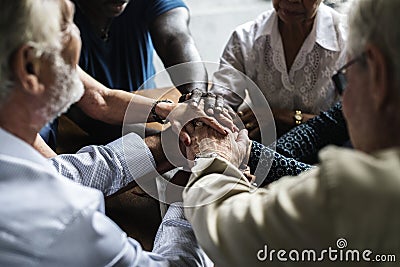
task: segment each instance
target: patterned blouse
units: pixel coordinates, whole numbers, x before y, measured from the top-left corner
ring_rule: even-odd
[[[262,185],[268,184],[284,176],[293,176],[297,175],[301,172],[312,168],[313,166],[302,162],[305,162],[313,164],[317,162],[317,155],[319,150],[329,144],[338,145],[344,145],[349,139],[347,128],[342,112],[342,106],[341,102],[337,102],[331,109],[296,127],[277,140],[276,147],[276,152],[271,148],[253,141],[249,163],[251,173],[257,175],[257,181]]]
[[[266,11],[253,21],[247,23],[240,26],[233,32],[220,60],[221,65],[219,70],[214,75],[213,81],[216,86],[213,88],[217,94],[222,94],[229,104],[235,108],[242,104],[247,89],[252,102],[259,100],[259,90],[268,102],[271,108],[295,110],[300,109],[305,113],[318,114],[329,109],[338,99],[331,80],[331,76],[345,61],[344,53],[346,29],[343,16],[331,8],[321,3],[316,16],[314,26],[311,32],[304,42],[290,70],[287,70],[282,40],[278,28],[278,17],[275,10]],[[246,76],[238,75],[238,71]],[[249,84],[249,80],[256,85]]]

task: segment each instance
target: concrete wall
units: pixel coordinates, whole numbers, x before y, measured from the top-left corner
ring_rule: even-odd
[[[269,0],[184,0],[190,9],[191,15],[191,20],[190,27],[197,46],[204,61],[219,62],[219,58],[228,39],[235,27],[255,18],[259,14],[273,6]],[[154,60],[157,71],[163,70],[163,66],[157,55]]]

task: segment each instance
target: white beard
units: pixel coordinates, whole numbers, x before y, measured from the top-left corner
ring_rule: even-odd
[[[53,66],[52,68],[55,76],[55,80],[54,84],[47,89],[47,100],[45,105],[39,111],[41,115],[48,122],[59,116],[63,113],[67,111],[70,106],[81,98],[84,92],[84,87],[79,77],[77,70],[66,64],[62,57],[59,55],[53,55]]]

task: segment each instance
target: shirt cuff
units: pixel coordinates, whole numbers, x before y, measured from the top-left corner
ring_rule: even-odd
[[[187,185],[189,187],[193,185],[196,181],[205,176],[209,174],[215,173],[222,174],[233,177],[246,179],[242,172],[236,167],[224,158],[220,157],[213,158],[200,158],[195,161],[195,166],[191,168],[192,174]]]
[[[177,203],[172,203],[169,207],[163,219],[164,220],[177,219],[181,219],[186,220],[184,213],[183,204],[182,202],[175,202]]]

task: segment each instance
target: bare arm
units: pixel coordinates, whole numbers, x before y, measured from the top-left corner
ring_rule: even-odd
[[[182,63],[189,62],[197,62],[202,61],[189,29],[189,22],[190,18],[188,10],[182,7],[179,7],[171,10],[159,16],[150,26],[151,36],[156,50],[166,68]],[[184,77],[178,77],[181,76],[170,72],[171,78],[181,93],[188,93],[196,87],[205,91],[206,91],[207,87],[206,81],[208,81],[206,69],[202,63],[197,63],[195,64],[190,64],[190,67],[184,70]],[[190,81],[195,83],[180,85],[186,81]]]
[[[122,124],[126,110],[132,98],[135,102],[135,110],[140,111],[130,118],[130,123],[138,123],[152,121],[152,118],[147,117],[150,113],[151,108],[155,100],[153,99],[137,95],[121,90],[109,89],[97,81],[85,72],[78,66],[80,77],[85,87],[85,93],[78,103],[78,105],[86,114],[95,119],[111,124]]]
[[[57,156],[57,155],[45,142],[39,134],[38,133],[32,145],[39,153],[41,153],[44,157],[48,158],[51,158]]]

